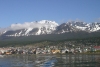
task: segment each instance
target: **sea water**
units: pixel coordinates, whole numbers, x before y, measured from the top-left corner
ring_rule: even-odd
[[[100,60],[100,55],[91,55],[77,54],[63,54],[65,55],[59,54],[54,54],[50,55],[52,54],[48,55],[44,54],[45,55],[40,54],[42,55],[29,55],[25,54],[27,55],[9,55],[5,56],[7,55],[0,57],[0,67],[100,67],[100,63],[99,58]]]

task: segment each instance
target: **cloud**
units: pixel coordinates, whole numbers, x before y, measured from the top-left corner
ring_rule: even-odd
[[[37,21],[31,22],[26,22],[22,24],[20,23],[15,24],[11,24],[10,28],[9,26],[8,29],[9,30],[16,30],[21,29],[34,28],[38,28],[45,27],[49,28],[50,27],[55,27],[59,25],[54,21],[43,20],[41,21],[35,22]]]

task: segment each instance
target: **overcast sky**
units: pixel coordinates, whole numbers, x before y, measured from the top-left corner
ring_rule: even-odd
[[[96,21],[100,21],[100,0],[0,0],[0,27],[2,28],[10,26],[11,24],[20,23],[30,22],[34,21],[47,20],[55,21],[59,24],[60,24],[64,22],[66,22],[70,20],[80,20],[88,23]]]

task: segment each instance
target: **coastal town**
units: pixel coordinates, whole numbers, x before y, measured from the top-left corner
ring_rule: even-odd
[[[92,53],[96,52],[96,53],[100,54],[100,46],[87,46],[79,47],[81,46],[74,47],[60,46],[51,46],[39,47],[35,47],[29,46],[31,47],[27,46],[24,46],[20,47],[4,47],[0,48],[0,55],[5,55],[18,54],[65,54],[70,53],[74,54],[81,53]]]

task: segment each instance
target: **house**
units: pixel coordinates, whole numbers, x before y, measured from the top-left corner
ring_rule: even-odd
[[[100,50],[100,46],[94,46],[94,49],[95,51]]]

